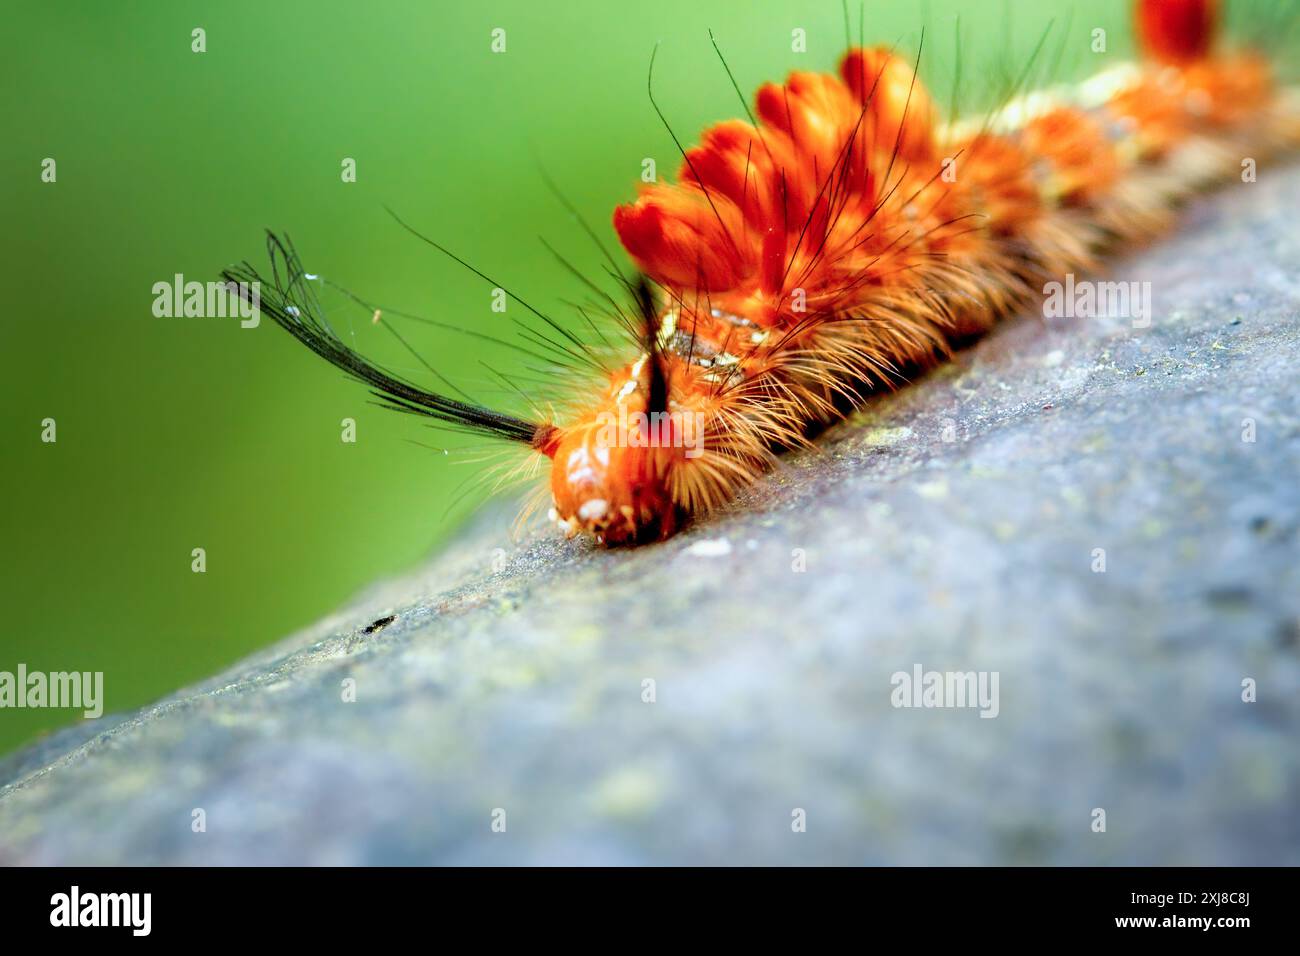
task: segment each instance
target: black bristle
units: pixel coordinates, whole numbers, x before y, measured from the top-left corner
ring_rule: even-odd
[[[647,395],[646,413],[650,414],[668,411],[668,387],[667,376],[663,365],[659,340],[659,323],[652,290],[648,279],[643,275],[639,275],[632,287],[638,317],[642,323],[644,347],[649,357],[649,368],[650,380]]]
[[[532,422],[425,390],[377,366],[346,345],[325,321],[314,291],[291,241],[268,232],[268,252],[270,257],[272,281],[267,282],[249,262],[224,270],[222,275],[237,294],[252,302],[251,286],[258,284],[260,311],[319,356],[371,388],[387,407],[432,419],[474,433],[533,445],[550,427],[544,423]]]

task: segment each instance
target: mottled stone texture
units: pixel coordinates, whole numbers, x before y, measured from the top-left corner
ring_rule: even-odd
[[[1300,863],[1300,332],[1299,170],[1264,168],[1257,184],[1236,184],[1188,209],[1178,236],[1115,264],[1109,278],[1151,282],[1155,313],[1148,329],[1123,319],[1017,320],[952,363],[827,433],[816,454],[797,454],[734,508],[662,545],[611,554],[543,537],[511,546],[502,514],[493,510],[423,569],[222,675],[137,713],[95,721],[49,738],[0,766],[0,860],[37,863],[1012,863],[1163,864]],[[924,669],[999,672],[1000,713],[891,707],[891,674]],[[361,628],[388,612],[398,619],[370,635]],[[1242,679],[1257,681],[1258,702],[1242,702]],[[791,832],[793,808],[806,810],[807,832]],[[205,809],[207,832],[191,832],[192,809]],[[506,833],[492,832],[493,808],[506,809]],[[1106,810],[1106,832],[1092,832],[1093,808]],[[355,680],[356,702],[340,699],[346,678]],[[654,679],[654,703],[643,702],[643,680]]]

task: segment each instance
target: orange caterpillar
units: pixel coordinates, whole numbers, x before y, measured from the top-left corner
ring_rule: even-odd
[[[357,356],[320,320],[292,247],[271,238],[276,290],[260,307],[307,346],[366,383],[392,407],[522,444],[551,459],[552,518],[570,535],[583,531],[610,545],[663,539],[690,517],[720,506],[773,465],[777,451],[807,443],[810,431],[842,415],[866,394],[944,359],[953,347],[1030,302],[1049,278],[1096,269],[1101,253],[1161,232],[1179,198],[1240,172],[1242,160],[1300,144],[1300,110],[1291,92],[1277,87],[1261,57],[1214,52],[1215,0],[1140,0],[1136,17],[1145,62],[1109,71],[1065,95],[1038,94],[1010,104],[982,128],[943,123],[909,63],[882,48],[849,50],[836,76],[801,72],[758,91],[753,122],[729,121],[710,127],[684,158],[677,184],[645,186],[636,201],[614,210],[613,225],[634,262],[661,291],[657,301],[647,282],[629,283],[644,328],[641,354],[612,374],[603,392],[565,422],[528,421],[425,391]],[[246,265],[225,274],[233,282],[260,281]]]

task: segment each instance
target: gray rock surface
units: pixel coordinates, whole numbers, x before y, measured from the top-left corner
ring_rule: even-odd
[[[1155,317],[1145,330],[1121,319],[1015,320],[947,366],[824,435],[817,454],[796,455],[732,509],[660,546],[610,553],[541,536],[512,546],[502,513],[492,510],[422,569],[218,677],[144,709],[61,732],[0,765],[0,861],[28,863],[859,863],[1300,864],[1300,322],[1299,169],[1272,170],[1191,206],[1176,237],[1115,264],[1110,278],[1151,282]],[[914,668],[999,673],[999,716],[982,720],[975,709],[895,709],[890,676]],[[1258,702],[1242,702],[1242,679],[1257,681]],[[397,620],[369,635],[363,626],[391,612]],[[207,832],[191,832],[193,809],[204,809]],[[1106,832],[1092,832],[1094,807],[1106,810]],[[794,808],[806,811],[806,832],[792,832]],[[492,831],[493,809],[505,809],[506,832]],[[1105,549],[1105,573],[1093,572],[1096,548]],[[655,702],[643,702],[643,680],[654,680]],[[357,700],[341,700],[350,677]]]

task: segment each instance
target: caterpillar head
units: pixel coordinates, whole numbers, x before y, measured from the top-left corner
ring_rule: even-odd
[[[584,531],[608,546],[664,539],[676,529],[677,509],[669,487],[669,475],[681,456],[689,456],[694,429],[682,429],[682,422],[666,413],[647,414],[648,405],[667,407],[667,384],[647,354],[615,375],[602,401],[575,425],[556,429],[540,449],[552,459],[551,488],[554,504],[553,518],[569,537]]]
[[[586,532],[605,545],[622,545],[669,537],[676,525],[676,509],[667,490],[666,474],[670,450],[627,439],[620,429],[602,416],[598,420],[558,431],[552,450],[551,488],[554,501],[553,518],[569,537]]]

